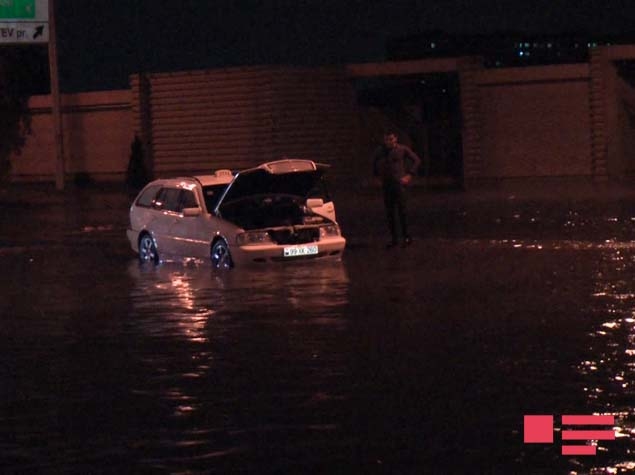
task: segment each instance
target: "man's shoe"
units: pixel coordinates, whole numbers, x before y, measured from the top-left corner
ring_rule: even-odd
[[[385,248],[387,249],[391,249],[397,246],[398,244],[398,242],[396,241],[392,241],[387,244],[386,244]]]

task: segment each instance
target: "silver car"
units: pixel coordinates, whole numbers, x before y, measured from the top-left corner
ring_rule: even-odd
[[[324,187],[323,176],[328,166],[308,160],[285,159],[260,165],[233,175],[229,170],[218,170],[216,174],[155,180],[147,185],[136,198],[130,208],[130,224],[127,234],[132,249],[137,252],[141,261],[157,263],[168,258],[187,258],[210,259],[213,267],[222,268],[272,262],[288,262],[304,259],[341,258],[346,243],[336,219],[335,208]]]

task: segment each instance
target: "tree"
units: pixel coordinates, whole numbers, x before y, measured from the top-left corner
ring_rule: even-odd
[[[5,180],[8,176],[11,166],[10,158],[13,153],[19,154],[26,142],[26,137],[30,133],[31,117],[28,106],[28,102],[31,95],[37,93],[46,93],[46,79],[48,75],[46,48],[41,46],[0,46],[0,180]]]
[[[131,145],[131,149],[127,172],[126,181],[128,185],[134,190],[138,190],[147,184],[149,180],[147,169],[144,158],[144,151],[142,141],[136,134]]]

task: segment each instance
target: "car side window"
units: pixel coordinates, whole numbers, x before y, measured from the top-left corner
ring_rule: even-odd
[[[195,195],[193,191],[185,189],[181,191],[181,209],[188,208],[197,208],[199,205],[196,199]]]
[[[145,189],[142,193],[137,200],[136,205],[143,207],[151,207],[155,199],[160,188],[160,186],[156,185],[155,186],[151,186]]]
[[[154,206],[159,209],[167,211],[178,212],[180,211],[180,189],[176,188],[162,188],[157,197]]]

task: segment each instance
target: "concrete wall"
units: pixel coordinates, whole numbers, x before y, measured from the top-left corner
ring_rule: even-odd
[[[589,94],[589,69],[587,65],[562,65],[556,66],[525,68],[512,68],[501,70],[483,70],[477,80],[480,90],[481,114],[481,133],[482,177],[498,177],[582,176],[591,174],[591,164]]]
[[[62,100],[67,181],[80,173],[97,180],[124,180],[134,134],[141,136],[150,170],[156,175],[205,171],[217,168],[240,168],[283,156],[305,156],[333,164],[339,170],[357,175],[368,167],[366,154],[359,154],[363,129],[359,123],[360,108],[355,102],[350,82],[356,78],[384,76],[394,78],[433,73],[459,74],[462,116],[463,170],[466,184],[483,179],[590,176],[597,180],[634,174],[635,166],[635,87],[617,74],[617,61],[635,61],[635,46],[593,48],[589,64],[564,65],[486,70],[478,58],[437,59],[321,68],[260,67],[131,76],[131,90],[109,91],[65,95]],[[12,157],[12,180],[54,181],[55,163],[50,96],[36,96],[30,100],[33,130],[21,155]]]
[[[135,128],[144,141],[152,175],[158,177],[178,174],[207,173],[218,168],[241,169],[284,157],[300,157],[328,163],[341,168],[348,162],[351,154],[351,137],[356,115],[352,91],[342,68],[240,67],[215,70],[146,75],[131,78],[135,108]]]
[[[618,116],[617,120],[619,131],[618,135],[619,139],[617,146],[619,150],[617,154],[620,160],[616,165],[617,173],[626,176],[635,176],[635,89],[631,85],[620,79],[618,80],[617,97],[617,102]]]
[[[62,102],[66,179],[71,180],[79,174],[88,174],[93,180],[124,180],[130,152],[130,147],[133,137],[130,90],[119,90],[63,95]],[[46,96],[33,96],[29,103],[32,116],[32,132],[28,137],[21,154],[12,156],[11,161],[11,180],[16,181],[55,181],[55,150],[53,124],[51,109],[51,96]]]
[[[606,145],[609,174],[613,177],[620,178],[632,177],[635,173],[635,79],[633,75],[632,68],[627,66],[623,78],[619,73],[617,65],[622,62],[626,65],[632,64],[635,60],[635,45],[621,45],[601,49],[600,56],[603,60],[604,67],[602,71],[602,84],[606,99],[604,110],[604,114],[607,125],[607,141]]]

